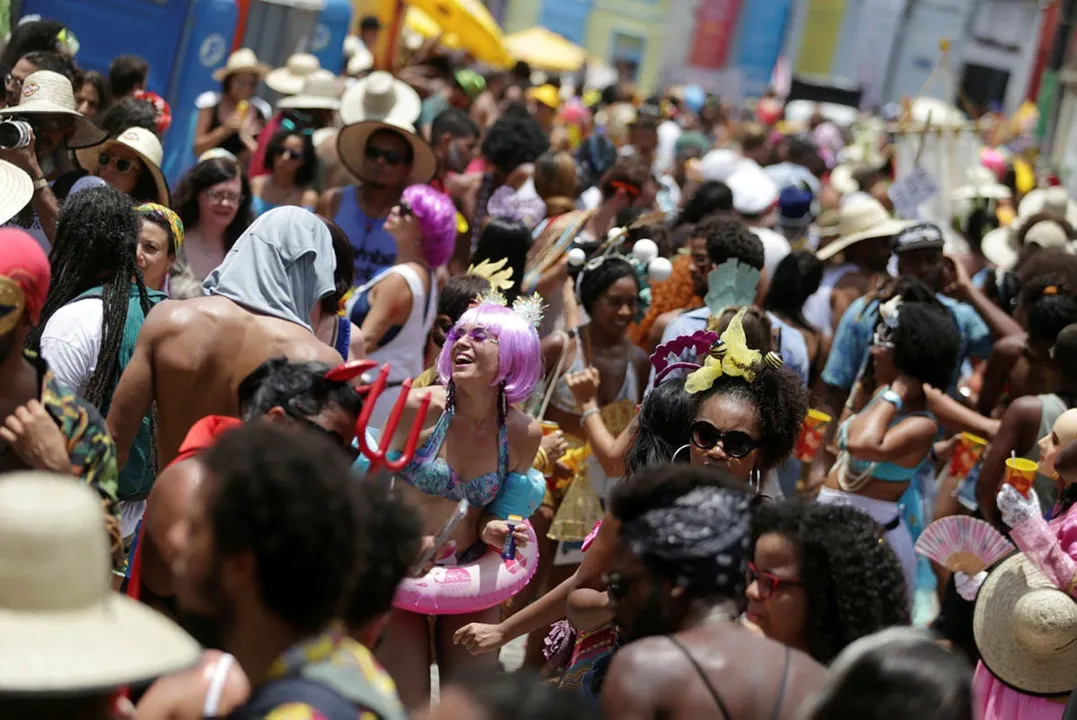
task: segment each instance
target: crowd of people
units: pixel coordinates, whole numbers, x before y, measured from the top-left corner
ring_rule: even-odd
[[[1077,717],[1077,490],[1077,205],[1051,175],[1022,181],[1026,146],[1016,125],[985,121],[976,183],[955,193],[955,215],[942,224],[898,217],[887,189],[898,171],[893,135],[874,115],[845,127],[819,109],[806,123],[787,118],[773,95],[743,108],[689,86],[642,98],[627,79],[595,91],[525,66],[496,70],[427,42],[391,72],[373,66],[380,23],[365,17],[346,45],[346,68],[326,68],[302,52],[274,70],[247,48],[232,53],[199,100],[190,167],[171,189],[161,167],[171,111],[147,86],[147,62],[119,55],[105,74],[81,68],[62,22],[38,19],[16,25],[0,57],[7,79],[0,119],[23,134],[0,150],[0,618],[0,717],[52,720],[251,718],[688,718],[1032,720]],[[945,521],[961,563],[941,562],[917,542]],[[1007,544],[981,563],[972,537]]]

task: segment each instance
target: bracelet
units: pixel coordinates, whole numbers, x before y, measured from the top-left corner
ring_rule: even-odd
[[[586,410],[580,416],[580,421],[581,427],[586,420],[590,417],[594,415],[600,414],[601,411],[597,407]]]

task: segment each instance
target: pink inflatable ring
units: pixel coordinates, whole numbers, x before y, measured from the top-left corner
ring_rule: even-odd
[[[528,540],[526,546],[518,546],[514,560],[503,560],[499,549],[489,547],[486,553],[475,562],[459,566],[436,566],[425,575],[418,578],[405,578],[399,585],[394,600],[394,606],[400,609],[426,615],[455,615],[476,612],[499,605],[521,591],[533,577],[538,565],[538,543],[533,529],[527,524]]]

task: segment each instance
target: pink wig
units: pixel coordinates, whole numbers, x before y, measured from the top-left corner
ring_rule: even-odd
[[[428,185],[411,185],[402,192],[402,200],[409,205],[417,220],[421,231],[421,249],[428,263],[435,268],[445,266],[451,257],[454,247],[457,232],[456,223],[456,208],[449,197]]]
[[[493,386],[504,382],[507,400],[513,404],[521,402],[528,398],[541,378],[542,372],[542,358],[538,334],[535,328],[509,308],[493,304],[483,304],[465,311],[455,327],[480,326],[487,328],[498,339],[499,359],[499,370]],[[443,346],[437,362],[437,369],[441,383],[447,386],[452,374],[452,343],[446,342]]]

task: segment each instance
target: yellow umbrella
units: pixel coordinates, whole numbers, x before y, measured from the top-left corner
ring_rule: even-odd
[[[425,39],[436,37],[442,33],[442,29],[430,16],[418,8],[412,7],[407,10],[404,22],[405,29],[414,33]],[[439,43],[448,49],[461,49],[460,41],[455,34],[443,34],[440,39]]]
[[[479,0],[406,0],[406,4],[423,12],[445,33],[455,35],[462,49],[467,51],[478,60],[492,66],[504,68],[512,65],[513,59],[504,44],[504,37],[499,26]]]
[[[579,69],[587,59],[587,52],[560,35],[540,26],[530,28],[505,37],[505,44],[510,53],[518,60],[526,61],[532,68],[557,72],[573,72]]]

